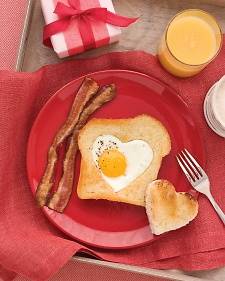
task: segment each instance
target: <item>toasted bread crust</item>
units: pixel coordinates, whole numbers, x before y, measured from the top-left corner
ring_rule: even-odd
[[[158,235],[168,231],[177,229],[187,224],[197,216],[198,210],[198,204],[197,200],[187,193],[183,192],[176,192],[175,187],[169,181],[165,180],[156,180],[149,184],[146,190],[146,195],[145,199],[146,205],[146,210],[149,220],[151,229],[154,234]]]
[[[78,142],[79,148],[82,156],[80,174],[77,190],[79,198],[84,199],[106,199],[111,201],[115,201],[128,203],[141,206],[145,206],[145,191],[147,184],[157,178],[158,172],[161,166],[162,158],[170,152],[171,146],[170,138],[168,133],[164,126],[157,120],[147,115],[140,115],[134,118],[124,119],[93,119],[87,123],[79,133]],[[97,168],[94,163],[91,152],[93,143],[98,136],[107,134],[112,135],[118,138],[123,142],[127,142],[132,140],[139,139],[146,141],[151,147],[153,151],[153,159],[150,165],[142,175],[137,178],[125,188],[118,192],[114,192],[112,188],[103,180],[101,173]]]

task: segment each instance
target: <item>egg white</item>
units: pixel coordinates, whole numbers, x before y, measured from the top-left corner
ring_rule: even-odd
[[[93,144],[92,149],[92,154],[95,164],[99,169],[98,161],[101,154],[107,149],[116,149],[120,152],[125,156],[127,165],[126,169],[125,174],[118,177],[110,177],[106,176],[101,172],[103,178],[112,188],[114,192],[118,192],[130,184],[134,180],[142,174],[149,166],[153,159],[153,151],[149,144],[142,140],[133,140],[126,143],[121,142],[118,138],[112,135],[102,135],[97,138]]]

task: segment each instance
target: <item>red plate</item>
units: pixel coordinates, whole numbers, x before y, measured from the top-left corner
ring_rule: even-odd
[[[88,75],[94,79],[102,85],[111,83],[115,83],[117,88],[117,97],[111,102],[104,106],[96,113],[91,117],[106,118],[126,118],[145,113],[155,117],[163,123],[169,132],[172,142],[172,149],[170,154],[164,159],[158,178],[168,179],[173,183],[178,191],[188,191],[190,187],[177,164],[175,158],[176,153],[184,148],[188,148],[203,166],[204,162],[204,155],[200,140],[200,136],[192,117],[186,105],[176,92],[161,82],[142,74],[134,72],[122,70],[110,70],[95,73]],[[76,185],[79,175],[79,157],[77,157],[76,173],[73,193],[64,214],[60,214],[51,210],[46,207],[43,208],[44,213],[52,223],[72,238],[96,247],[117,249],[133,247],[153,241],[156,237],[151,233],[144,208],[127,204],[112,202],[101,200],[81,200],[77,197],[76,190]],[[45,168],[48,149],[56,132],[65,120],[74,98],[74,94],[79,87],[84,77],[82,77],[71,82],[61,89],[48,101],[39,114],[33,126],[29,139],[27,153],[27,167],[29,180],[32,191],[34,193],[40,180]]]

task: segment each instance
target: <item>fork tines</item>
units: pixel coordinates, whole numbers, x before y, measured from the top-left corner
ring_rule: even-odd
[[[176,156],[178,163],[188,179],[191,183],[192,183],[198,180],[203,176],[204,176],[204,171],[198,163],[194,158],[187,150],[188,149],[184,149]]]

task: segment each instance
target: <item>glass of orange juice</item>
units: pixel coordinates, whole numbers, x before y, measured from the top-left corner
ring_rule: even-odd
[[[221,29],[214,17],[204,11],[197,9],[188,9],[177,14],[169,23],[164,33],[159,46],[158,53],[158,57],[161,64],[167,71],[176,76],[181,77],[189,77],[198,73],[210,63],[218,54],[222,46],[222,34]]]

